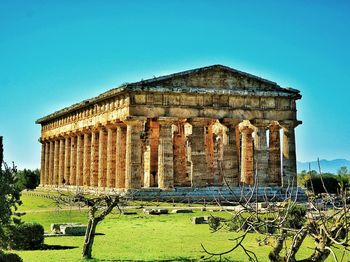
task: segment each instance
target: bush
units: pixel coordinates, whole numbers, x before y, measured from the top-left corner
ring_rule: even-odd
[[[307,210],[305,206],[297,204],[295,204],[289,207],[288,213],[285,220],[283,224],[284,227],[287,227],[296,229],[300,229],[304,224],[306,220],[306,214]],[[281,214],[281,217],[283,217],[283,214]]]
[[[316,176],[312,176],[311,179],[307,180],[305,184],[306,188],[309,190],[313,191],[315,194],[326,193],[325,189],[326,187],[327,192],[330,193],[339,193],[340,189],[339,180],[338,176],[337,176],[330,174],[323,174],[321,180],[321,176],[317,175]],[[323,184],[322,182],[323,179]]]
[[[30,189],[28,190],[34,189],[39,185],[40,181],[40,172],[38,169],[31,171],[33,170],[27,169],[23,169],[25,170],[17,171],[16,175],[17,177],[17,185],[21,190],[26,189]]]
[[[16,254],[10,253],[3,253],[0,249],[0,262],[20,262],[24,261]]]
[[[43,226],[37,223],[21,223],[23,224],[11,225],[6,228],[6,235],[8,246],[8,248],[16,250],[29,250],[40,249],[44,241],[44,230]]]

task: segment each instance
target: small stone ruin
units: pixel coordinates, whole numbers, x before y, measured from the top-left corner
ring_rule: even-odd
[[[75,223],[54,223],[53,225],[52,223],[50,228],[52,233],[60,235],[79,236],[85,235],[86,229],[87,229],[86,225]]]

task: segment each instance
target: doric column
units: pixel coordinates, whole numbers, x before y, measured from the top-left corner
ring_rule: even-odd
[[[144,127],[144,121],[135,119],[133,120],[123,121],[127,125],[126,144],[126,158],[125,169],[126,169],[125,176],[125,188],[128,189],[134,188],[133,189],[141,188],[141,180],[143,169],[141,161],[142,155],[142,146],[141,133]]]
[[[208,177],[206,183],[210,185],[212,185],[214,182],[215,171],[214,168],[214,151],[213,132],[213,123],[215,122],[211,122],[206,126],[205,139],[206,157],[208,172],[207,171]]]
[[[54,169],[54,142],[52,141],[50,141],[50,147],[49,164],[49,183],[47,184],[52,185],[53,185]]]
[[[83,157],[84,147],[83,135],[79,133],[77,136],[77,148],[76,171],[76,185],[79,186],[83,186],[83,165],[84,161]]]
[[[223,184],[231,187],[239,185],[239,161],[237,152],[236,129],[237,125],[239,124],[240,120],[230,119],[224,119],[221,123],[227,127],[226,131],[227,137],[227,143],[223,145],[223,157],[222,170],[224,178],[223,179]]]
[[[208,167],[206,153],[207,152],[206,147],[205,139],[206,129],[209,124],[210,124],[211,120],[200,118],[195,118],[190,120],[190,124],[192,125],[192,134],[190,139],[191,147],[191,155],[192,169],[191,182],[191,186],[206,186],[208,181]]]
[[[99,133],[94,129],[93,128],[91,135],[91,160],[90,173],[90,177],[88,180],[87,184],[93,187],[97,187],[98,185],[98,180],[99,154]]]
[[[63,184],[64,173],[65,167],[64,169],[65,159],[65,141],[64,139],[60,139],[59,142],[59,158],[58,175],[58,184],[61,185]]]
[[[125,167],[126,147],[126,126],[122,126],[120,124],[117,128],[116,149],[116,188],[125,188]]]
[[[113,128],[108,128],[107,131],[107,172],[106,176],[107,180],[107,187],[112,188],[116,187],[115,186],[115,182],[116,162],[116,130]]]
[[[84,146],[83,155],[83,185],[85,186],[89,186],[90,184],[90,176],[91,158],[91,134],[89,133],[84,133],[84,143],[83,148]]]
[[[152,180],[151,171],[151,152],[150,139],[148,138],[147,137],[144,141],[144,149],[143,156],[144,174],[144,187],[147,188],[151,186],[151,178]]]
[[[172,126],[173,122],[174,124],[174,119],[166,118],[159,118],[158,121],[160,125],[159,137],[158,160],[158,187],[163,189],[172,188],[174,185],[173,156],[173,147]]]
[[[107,161],[107,133],[105,128],[101,127],[99,131],[99,144],[98,163],[98,187],[106,187],[106,181]]]
[[[149,148],[150,151],[145,154],[149,153],[149,169],[150,167],[149,174],[149,178],[148,182],[151,187],[157,187],[158,185],[158,159],[159,137],[159,124],[157,120],[149,119],[149,127],[147,140]],[[146,164],[145,159],[144,158],[144,163]],[[146,165],[145,170],[147,168]]]
[[[268,172],[268,179],[269,185],[274,186],[280,186],[281,184],[281,160],[280,139],[280,127],[278,123],[274,123],[269,126],[269,151]]]
[[[266,131],[270,122],[269,120],[259,119],[257,119],[251,122],[256,128],[255,132],[254,141],[254,165],[256,170],[257,176],[257,182],[259,186],[264,186],[267,184],[268,180],[268,161],[269,157],[268,152]]]
[[[297,186],[297,170],[296,161],[295,138],[295,133],[294,129],[298,124],[298,122],[291,120],[289,121],[282,121],[281,126],[282,124],[283,130],[283,163],[282,186],[284,187],[293,186]]]
[[[174,134],[173,136],[174,158],[174,162],[173,166],[174,170],[174,186],[182,186],[186,185],[188,181],[187,178],[187,174],[186,165],[187,161],[186,156],[186,138],[185,133],[184,124],[185,123],[181,122],[177,124],[177,130]]]
[[[71,155],[71,141],[70,137],[66,137],[65,140],[65,158],[64,163],[64,181],[61,182],[65,182],[62,184],[66,184],[69,185],[70,183],[70,173]]]
[[[70,162],[70,185],[76,185],[76,159],[77,155],[76,140],[76,136],[72,136],[71,139],[71,148],[70,157],[71,155]]]
[[[58,185],[58,174],[59,168],[58,170],[59,164],[59,140],[55,140],[54,143],[54,162],[53,179],[53,183],[54,185]]]
[[[43,181],[43,185],[48,185],[50,180],[49,176],[50,172],[49,168],[50,152],[50,142],[47,142],[46,140],[45,145],[45,173],[44,171],[45,176]]]
[[[46,146],[45,148],[45,143],[44,141],[40,141],[41,143],[41,160],[40,177],[40,184],[42,187],[45,183],[45,155],[46,157],[45,152]],[[2,164],[1,162],[0,165]]]
[[[213,170],[214,176],[213,185],[218,185],[222,186],[227,184],[223,184],[225,172],[223,172],[223,168],[224,152],[224,136],[222,131],[221,129],[218,134],[215,134],[214,138],[213,136],[214,148],[214,155]]]
[[[240,130],[242,134],[241,158],[241,182],[245,184],[251,185],[254,183],[254,179],[253,150],[253,139],[252,137],[253,129],[247,126],[243,126]]]

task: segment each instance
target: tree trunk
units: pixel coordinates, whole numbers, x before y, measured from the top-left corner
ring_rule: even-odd
[[[91,259],[92,257],[92,249],[95,235],[96,227],[99,221],[93,218],[90,218],[86,230],[84,243],[82,256],[86,259]]]
[[[0,171],[2,170],[3,158],[3,138],[4,137],[0,136]]]
[[[285,259],[284,258],[280,256],[280,253],[283,248],[283,244],[287,236],[287,232],[286,231],[282,229],[279,237],[277,237],[276,242],[274,246],[270,252],[268,256],[271,262],[281,262]]]

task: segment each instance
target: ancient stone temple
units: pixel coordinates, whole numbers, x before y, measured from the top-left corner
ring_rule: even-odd
[[[42,145],[41,158],[41,187],[68,186],[122,190],[127,189],[156,188],[168,190],[185,187],[193,187],[255,185],[263,187],[279,186],[286,187],[296,185],[295,127],[302,122],[297,120],[296,100],[301,98],[300,91],[290,88],[283,88],[274,82],[221,65],[214,65],[123,85],[39,119],[35,122],[42,125],[40,141]]]

